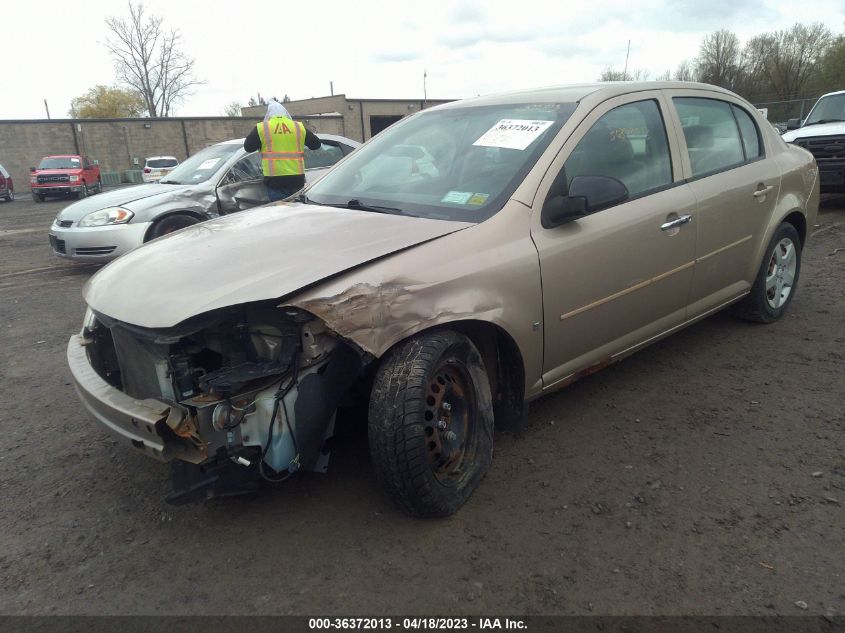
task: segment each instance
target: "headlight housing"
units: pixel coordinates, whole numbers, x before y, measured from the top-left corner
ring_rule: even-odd
[[[37,176],[31,176],[30,179],[31,184],[37,184]]]
[[[74,183],[79,181],[79,176],[77,175],[70,175],[69,178],[69,182],[70,182]]]
[[[93,212],[83,217],[79,223],[79,227],[91,227],[111,225],[124,224],[130,221],[134,214],[130,211],[120,207],[110,207]]]

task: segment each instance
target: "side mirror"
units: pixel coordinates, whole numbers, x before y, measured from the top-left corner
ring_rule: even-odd
[[[800,128],[801,124],[801,118],[790,118],[787,122],[787,130],[792,130]]]
[[[550,195],[545,202],[541,217],[543,228],[551,228],[623,202],[629,198],[629,193],[625,185],[615,178],[603,176],[575,176],[569,186],[568,195]]]
[[[30,172],[34,172],[36,171],[36,167],[32,166],[29,169]]]

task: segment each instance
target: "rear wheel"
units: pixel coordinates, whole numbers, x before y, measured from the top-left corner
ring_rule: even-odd
[[[489,383],[480,354],[469,339],[453,331],[443,330],[420,334],[402,343],[392,350],[382,363],[376,376],[370,400],[368,430],[370,450],[378,481],[392,500],[406,513],[414,516],[439,517],[451,515],[462,506],[487,472],[492,461],[493,411]]]
[[[754,322],[769,323],[781,318],[795,294],[801,266],[801,241],[797,230],[790,223],[783,223],[778,228],[768,245],[755,281],[748,296],[736,305],[735,313],[740,317]]]
[[[99,194],[100,193],[102,193],[103,189],[103,185],[101,179],[98,179],[95,188],[95,192]]]
[[[154,239],[192,225],[196,224],[200,221],[191,216],[183,214],[175,214],[163,218],[155,223],[150,232],[148,239]]]

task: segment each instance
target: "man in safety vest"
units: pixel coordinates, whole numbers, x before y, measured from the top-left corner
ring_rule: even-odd
[[[304,146],[317,151],[322,143],[316,134],[307,130],[302,123],[294,121],[283,105],[271,99],[263,122],[257,124],[244,141],[244,148],[248,153],[260,150],[264,182],[270,202],[284,199],[292,195],[305,186]]]

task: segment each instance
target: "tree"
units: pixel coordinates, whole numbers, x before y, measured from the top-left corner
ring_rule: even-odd
[[[266,100],[258,92],[256,97],[250,96],[248,102],[248,106],[253,107],[259,105],[266,105]]]
[[[769,95],[781,100],[787,100],[806,97],[811,80],[819,73],[820,62],[831,47],[833,40],[833,36],[827,27],[820,23],[815,23],[808,26],[800,23],[793,25],[790,29],[767,33],[752,38],[746,46],[746,62],[750,78],[757,84],[763,84]]]
[[[182,38],[180,32],[175,29],[165,30],[162,17],[146,14],[142,3],[134,4],[129,0],[129,19],[112,16],[106,18],[106,25],[110,33],[107,46],[114,60],[118,78],[142,96],[148,113],[151,117],[168,116],[173,106],[186,98],[192,91],[192,87],[204,82],[194,79],[193,70],[195,61],[181,50]]]
[[[647,71],[641,69],[625,71],[623,70],[617,70],[610,66],[607,66],[602,72],[598,80],[599,81],[643,81],[648,80],[650,73]]]
[[[701,44],[698,56],[695,61],[695,71],[701,81],[733,90],[738,90],[744,78],[742,50],[738,37],[732,32],[725,30],[718,30],[705,37]]]
[[[229,117],[242,117],[241,110],[242,107],[239,101],[234,101],[227,104],[224,108],[224,114]]]
[[[677,67],[673,75],[673,79],[676,81],[689,81],[687,82],[700,81],[692,63],[688,60],[684,60]]]
[[[123,118],[144,116],[145,108],[145,102],[141,95],[133,90],[112,86],[96,85],[87,91],[84,95],[74,98],[71,102],[71,108],[68,114],[73,118]]]

